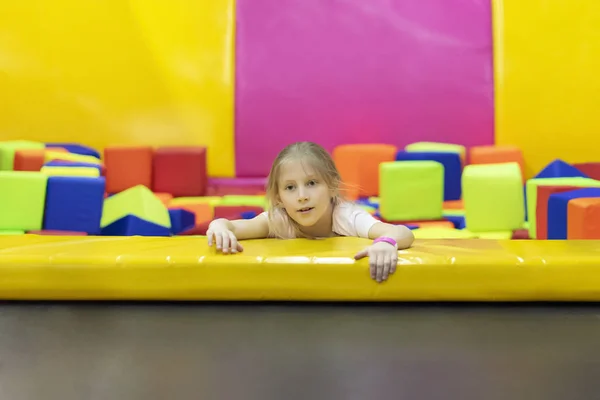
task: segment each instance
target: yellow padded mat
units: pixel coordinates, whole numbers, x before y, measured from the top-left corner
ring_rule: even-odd
[[[245,252],[235,255],[222,255],[207,247],[205,237],[154,238],[150,237],[79,237],[21,235],[0,237],[0,299],[101,300],[246,300],[420,301],[477,300],[491,301],[508,300],[600,300],[600,247],[596,241],[524,241],[468,239],[418,240],[412,249],[399,252],[399,264],[396,273],[386,282],[379,284],[370,279],[367,260],[354,261],[353,256],[371,241],[354,238],[337,238],[315,241],[303,240],[260,240],[244,242]]]

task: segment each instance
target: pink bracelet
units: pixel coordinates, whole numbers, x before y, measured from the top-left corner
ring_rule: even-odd
[[[380,242],[384,242],[392,245],[397,248],[397,244],[396,240],[390,237],[377,237],[373,242],[374,244]]]

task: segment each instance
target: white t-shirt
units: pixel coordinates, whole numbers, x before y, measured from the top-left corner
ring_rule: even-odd
[[[374,224],[380,221],[374,217],[361,207],[351,202],[343,202],[334,206],[332,218],[332,231],[336,234],[342,236],[368,238],[369,231]],[[285,239],[292,239],[296,237],[292,226],[284,220],[274,222],[279,223],[286,224],[285,228],[279,231],[286,232]],[[261,214],[268,218],[268,214],[266,211]]]

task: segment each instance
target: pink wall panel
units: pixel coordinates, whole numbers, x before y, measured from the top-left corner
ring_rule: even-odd
[[[331,151],[335,145],[345,143],[378,142],[402,145],[417,141],[443,141],[468,145],[493,144],[493,82],[490,1],[472,0],[237,0],[236,82],[236,171],[238,176],[265,176],[276,153],[291,142],[305,140],[317,141]]]

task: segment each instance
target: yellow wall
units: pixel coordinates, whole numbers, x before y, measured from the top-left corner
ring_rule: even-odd
[[[529,178],[555,158],[560,158],[568,162],[600,161],[600,96],[600,0],[564,0],[544,1],[494,0],[493,5],[496,107],[496,143],[501,144],[512,144],[523,148],[526,162],[526,174]]]
[[[0,0],[0,140],[17,139],[80,142],[101,149],[110,144],[191,145],[208,145],[208,173],[213,176],[234,176],[234,143],[233,120],[235,0],[177,0],[171,1],[123,0],[82,1],[78,0],[30,1],[21,2]]]

